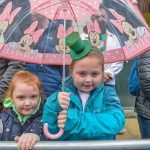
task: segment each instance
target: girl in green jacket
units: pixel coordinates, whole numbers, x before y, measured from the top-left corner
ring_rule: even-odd
[[[57,140],[109,140],[114,139],[114,135],[118,133],[124,128],[125,120],[123,110],[120,104],[120,101],[114,89],[101,83],[103,75],[104,67],[104,58],[101,52],[97,48],[93,48],[88,40],[82,41],[80,37],[78,32],[74,32],[66,38],[66,43],[71,49],[70,55],[73,60],[70,68],[71,76],[66,79],[64,91],[58,91],[50,96],[47,100],[44,108],[43,115],[43,124],[48,123],[48,129],[50,133],[55,134],[59,131],[59,127],[64,130],[63,135]]]

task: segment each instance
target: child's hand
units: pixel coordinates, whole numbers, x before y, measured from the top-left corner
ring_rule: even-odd
[[[67,110],[69,105],[70,99],[70,93],[63,92],[59,92],[58,95],[58,99],[59,103],[61,106],[61,108],[66,110],[66,108]]]
[[[65,110],[63,110],[59,112],[57,123],[58,123],[58,127],[64,129],[64,128],[66,121],[66,117],[67,111]]]
[[[32,150],[36,142],[40,140],[38,135],[37,135],[33,133],[25,133],[20,136],[21,137],[17,136],[15,137],[15,141],[19,143],[18,144],[17,150]]]
[[[111,75],[109,73],[105,72],[103,74],[102,82],[104,82],[104,83],[110,80],[111,79]]]

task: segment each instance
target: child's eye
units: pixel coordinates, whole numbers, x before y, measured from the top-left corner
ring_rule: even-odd
[[[81,72],[78,74],[82,77],[84,77],[86,74],[87,73]]]
[[[93,75],[91,76],[95,77],[99,75],[99,73],[96,72],[91,74]]]
[[[34,99],[38,97],[38,95],[32,95],[31,98]]]
[[[23,96],[17,96],[17,100],[18,99],[22,100],[26,98]]]

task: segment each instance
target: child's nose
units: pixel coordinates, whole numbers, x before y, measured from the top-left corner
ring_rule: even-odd
[[[25,105],[30,105],[31,99],[30,98],[26,98],[25,103]]]
[[[87,76],[85,80],[87,82],[91,82],[92,80],[91,76]]]

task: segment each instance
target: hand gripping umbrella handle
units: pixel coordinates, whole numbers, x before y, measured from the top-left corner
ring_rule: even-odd
[[[44,126],[43,130],[45,135],[50,139],[56,139],[62,136],[64,132],[64,130],[60,128],[60,130],[57,134],[53,134],[49,133],[48,128],[48,123],[45,123]]]

